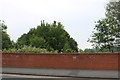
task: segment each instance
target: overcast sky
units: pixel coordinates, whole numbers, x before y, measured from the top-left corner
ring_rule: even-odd
[[[95,21],[96,21],[105,17],[105,7],[109,0],[0,0],[0,20],[4,20],[6,25],[8,26],[8,27],[7,31],[10,36],[11,40],[12,40],[16,41],[23,33],[27,33],[30,29],[31,28],[33,28],[40,24],[41,19],[42,20],[45,20],[45,22],[51,23],[55,20],[62,23],[63,24],[66,31],[77,41],[78,45],[79,48],[83,49],[87,48],[91,48],[91,44],[87,42],[88,39],[92,33],[93,29],[95,26]]]

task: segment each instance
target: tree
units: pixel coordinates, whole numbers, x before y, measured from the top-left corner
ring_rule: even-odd
[[[83,53],[85,52],[81,49],[78,49],[78,53]]]
[[[3,49],[8,49],[12,47],[13,45],[12,46],[12,42],[9,37],[9,36],[6,31],[7,27],[4,23],[4,21],[0,21],[0,30],[2,31],[1,35],[2,34],[0,38],[3,38],[0,40],[1,42],[0,41],[2,48]]]
[[[93,46],[99,48],[104,49],[105,49],[105,48],[110,50],[108,51],[112,51],[114,47],[115,48],[120,48],[120,1],[111,1],[107,4],[106,9],[105,17],[106,16],[104,19],[100,20],[99,20],[96,22],[95,31],[93,32],[92,39],[90,39],[87,41],[94,43]]]
[[[59,22],[54,21],[52,24],[45,23],[44,21],[41,21],[41,24],[36,27],[38,28],[34,28],[30,29],[30,31],[28,33],[24,34],[18,39],[17,44],[20,46],[26,45],[35,47],[40,48],[44,48],[50,50],[48,51],[53,50],[58,50],[58,52],[63,52],[67,51],[64,49],[70,49],[71,52],[77,52],[78,48],[77,46],[77,42],[72,38],[70,36],[64,29],[63,25]]]
[[[45,39],[41,37],[35,36],[32,37],[34,38],[30,38],[30,44],[34,47],[35,46],[41,48],[46,48],[46,44],[47,46]]]
[[[12,47],[12,43],[10,39],[8,34],[6,32],[2,32],[2,49],[8,49]]]
[[[89,49],[87,48],[83,51],[86,53],[94,53],[95,52],[94,49]]]

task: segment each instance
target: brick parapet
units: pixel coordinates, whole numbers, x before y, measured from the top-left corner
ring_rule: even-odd
[[[16,67],[33,68],[46,68],[63,69],[82,69],[99,70],[118,70],[120,66],[119,62],[120,58],[120,53],[1,53],[2,55],[2,66],[5,67]]]

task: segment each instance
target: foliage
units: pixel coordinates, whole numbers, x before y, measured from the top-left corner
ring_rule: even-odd
[[[77,42],[72,38],[70,36],[64,29],[63,25],[59,22],[58,23],[55,21],[51,24],[46,23],[43,21],[41,21],[41,24],[35,28],[30,29],[30,31],[28,33],[24,34],[18,39],[17,43],[17,47],[22,47],[24,45],[30,46],[31,45],[33,47],[40,48],[44,48],[50,51],[53,50],[57,50],[59,52],[77,52],[78,48],[77,46]]]
[[[85,48],[84,53],[94,53],[96,51],[93,49],[86,49]]]
[[[96,30],[93,32],[92,39],[87,40],[92,43],[94,43],[93,46],[99,48],[101,48],[101,50],[105,49],[109,49],[109,51],[111,51],[116,48],[117,48],[119,52],[120,50],[119,51],[120,46],[120,1],[111,1],[107,4],[106,9],[106,18],[102,19],[103,20],[98,20],[96,23],[96,25],[94,29]]]
[[[29,46],[25,46],[19,49],[14,48],[10,49],[6,50],[8,49],[3,49],[3,52],[8,52],[8,53],[12,52],[23,53],[58,53],[58,51],[53,50],[55,51],[49,51],[46,49],[37,48]]]
[[[84,53],[84,50],[80,49],[78,49],[78,53]]]
[[[2,49],[7,49],[12,47],[12,41],[10,39],[9,35],[7,34],[6,29],[7,29],[7,26],[4,24],[4,21],[2,22],[0,21],[0,30],[2,30],[2,33],[1,33],[2,34],[0,38],[2,38],[0,41],[2,41],[1,47],[2,46]],[[1,43],[1,42],[0,43]]]
[[[12,43],[10,39],[8,34],[6,32],[2,32],[2,49],[6,49],[4,48],[8,49],[12,47]]]
[[[0,31],[2,28],[2,31],[7,29],[7,26],[3,23],[6,23],[4,21],[0,20]]]

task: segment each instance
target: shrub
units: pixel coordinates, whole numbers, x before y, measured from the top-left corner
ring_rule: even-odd
[[[46,50],[48,49],[43,49],[29,46],[25,46],[19,49],[14,48],[12,49],[7,49],[9,50],[5,49],[4,48],[3,52],[8,52],[8,53],[12,52],[15,53],[13,52],[22,53],[57,53],[59,52],[55,50],[51,51]]]

